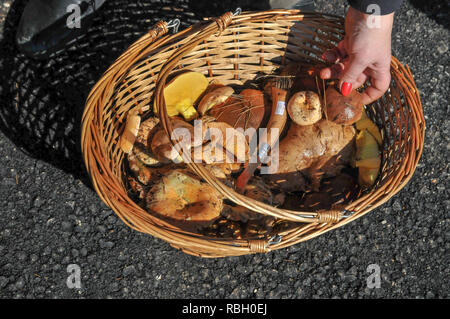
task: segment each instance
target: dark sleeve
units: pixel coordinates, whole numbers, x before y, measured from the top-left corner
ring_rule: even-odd
[[[349,4],[354,8],[362,12],[370,14],[375,14],[384,15],[389,14],[397,10],[401,6],[402,0],[348,0]],[[378,5],[381,11],[380,13],[379,13],[373,9],[373,5]]]

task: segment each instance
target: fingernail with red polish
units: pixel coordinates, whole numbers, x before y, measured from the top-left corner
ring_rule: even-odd
[[[341,87],[341,92],[343,96],[348,96],[350,94],[352,87],[352,83],[344,82]]]

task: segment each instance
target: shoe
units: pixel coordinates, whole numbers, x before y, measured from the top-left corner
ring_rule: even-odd
[[[298,9],[302,11],[314,11],[315,9],[315,5],[313,0],[269,0],[270,7],[273,9]]]
[[[46,59],[52,54],[62,49],[68,44],[86,31],[92,21],[95,12],[103,5],[106,0],[30,0],[25,8],[21,18],[16,36],[16,42],[20,51],[29,57],[37,59]]]

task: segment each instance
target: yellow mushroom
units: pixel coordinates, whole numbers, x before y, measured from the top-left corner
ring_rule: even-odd
[[[382,143],[382,138],[381,133],[379,129],[375,124],[367,115],[365,111],[363,109],[362,115],[360,120],[355,123],[357,129],[360,131],[367,129],[370,133],[377,141],[380,146]]]
[[[379,152],[379,148],[378,144],[376,140],[368,130],[365,129],[358,133],[356,140],[356,167],[358,167],[359,172],[358,181],[360,185],[364,187],[368,187],[372,186],[375,182],[380,170],[381,160]]]
[[[168,116],[171,117],[181,114],[185,120],[190,121],[196,118],[198,115],[197,111],[194,106],[196,102],[205,91],[209,84],[209,82],[203,74],[196,72],[188,71],[176,76],[164,89],[164,97]],[[159,111],[155,109],[155,114]]]

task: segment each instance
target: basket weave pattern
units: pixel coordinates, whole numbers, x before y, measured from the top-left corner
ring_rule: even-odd
[[[120,149],[118,141],[124,128],[127,111],[138,110],[145,116],[152,110],[147,106],[155,104],[158,110],[162,125],[169,135],[173,129],[168,119],[162,93],[168,77],[177,70],[187,69],[202,73],[225,84],[244,84],[262,73],[269,74],[290,62],[300,61],[317,65],[325,64],[320,57],[324,51],[335,46],[344,35],[342,18],[335,16],[317,13],[302,13],[297,10],[272,10],[234,16],[230,12],[217,19],[212,19],[196,25],[174,35],[168,35],[167,23],[160,22],[119,57],[93,88],[88,98],[82,122],[82,149],[85,163],[95,189],[103,201],[131,228],[163,239],[187,253],[205,257],[220,257],[265,252],[286,247],[310,239],[358,218],[387,201],[405,186],[413,174],[422,151],[425,126],[420,99],[409,68],[404,66],[393,57],[391,64],[391,87],[381,99],[366,107],[368,114],[378,125],[383,135],[381,174],[373,188],[342,209],[322,212],[299,212],[280,209],[254,200],[237,193],[210,175],[204,167],[193,163],[188,165],[194,172],[235,203],[257,212],[297,223],[295,227],[275,235],[270,239],[244,239],[238,240],[208,237],[198,234],[184,231],[146,212],[130,199],[124,181],[124,154]]]

